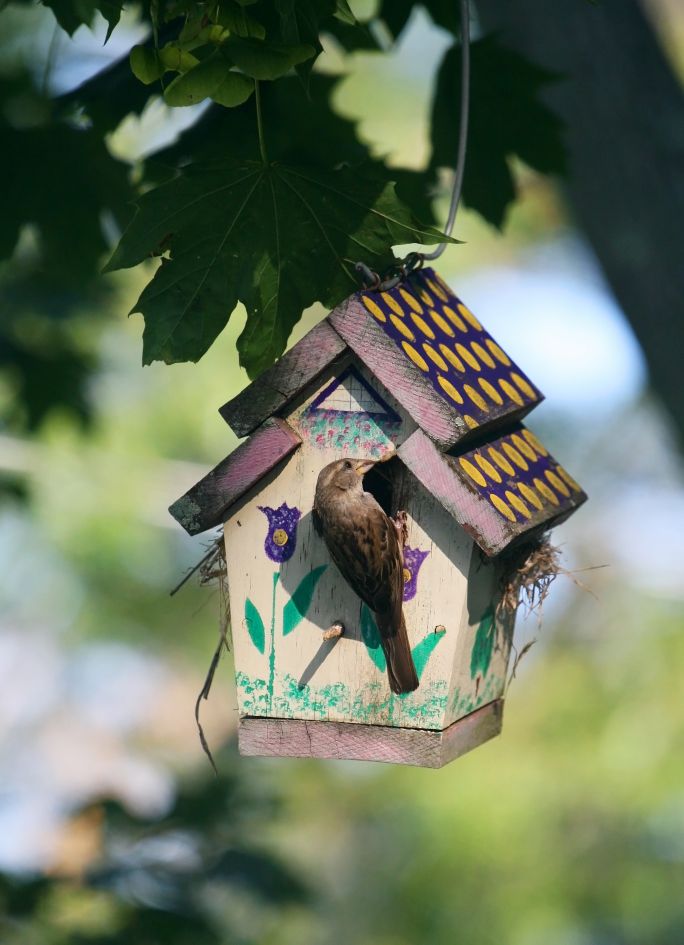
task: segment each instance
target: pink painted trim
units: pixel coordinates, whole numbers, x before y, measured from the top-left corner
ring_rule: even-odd
[[[470,432],[461,416],[448,405],[446,401],[435,392],[432,386],[410,362],[400,354],[392,341],[374,321],[356,295],[346,300],[328,316],[330,324],[359,358],[407,411],[416,423],[443,449],[448,449]]]
[[[183,496],[171,505],[169,512],[192,536],[222,523],[230,507],[282,460],[291,454],[301,444],[301,439],[284,420],[272,418],[263,423],[253,434]]]
[[[347,350],[347,345],[325,320],[318,324],[303,338],[280,358],[278,362],[256,379],[238,395],[220,408],[219,412],[236,434],[241,437],[250,433],[266,419],[281,410]]]
[[[243,755],[252,756],[307,757],[371,761],[437,768],[462,755],[500,733],[503,714],[503,700],[497,700],[484,706],[441,731],[399,728],[351,723],[312,721],[293,719],[242,717],[238,726],[239,751]]]

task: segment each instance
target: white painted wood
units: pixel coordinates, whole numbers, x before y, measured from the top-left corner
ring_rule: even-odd
[[[402,696],[392,695],[385,673],[373,663],[361,634],[361,604],[332,563],[324,543],[314,532],[311,514],[316,481],[322,466],[341,456],[378,456],[389,453],[416,429],[403,409],[358,361],[355,368],[400,420],[392,426],[371,416],[346,424],[345,417],[325,416],[321,411],[360,404],[375,413],[371,398],[354,379],[322,400],[318,415],[310,407],[329,387],[333,375],[329,371],[306,397],[291,407],[286,419],[302,437],[302,446],[242,501],[225,524],[225,535],[240,716],[346,722],[437,731],[502,695],[507,651],[495,652],[485,675],[471,674],[471,654],[479,623],[494,586],[494,566],[481,565],[472,541],[407,469],[402,473],[400,506],[408,513],[408,547],[427,553],[418,572],[416,596],[403,605],[412,648],[433,648],[425,664],[417,692]],[[293,556],[281,564],[270,561],[263,549],[269,522],[259,506],[276,509],[284,503],[301,511]],[[323,569],[305,618],[285,636],[284,609],[306,576],[319,567]],[[263,653],[256,646],[248,631],[247,597],[264,625]],[[342,637],[325,640],[322,635],[338,620],[346,627]],[[334,367],[338,377],[349,362]]]

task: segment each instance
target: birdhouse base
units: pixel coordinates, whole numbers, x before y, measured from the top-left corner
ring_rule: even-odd
[[[330,759],[374,761],[434,768],[439,768],[500,733],[502,725],[503,699],[496,699],[439,731],[348,723],[275,718],[241,717],[238,728],[239,752],[245,756],[313,757]]]

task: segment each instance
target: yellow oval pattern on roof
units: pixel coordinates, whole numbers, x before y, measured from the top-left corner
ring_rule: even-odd
[[[403,317],[405,313],[402,308],[394,297],[388,292],[381,293],[383,299],[390,309],[391,308],[398,316]]]
[[[464,387],[464,391],[472,402],[484,412],[489,412],[489,408],[483,397],[471,386],[466,384]]]
[[[535,491],[525,483],[518,483],[518,488],[527,501],[531,504],[538,510],[542,510],[543,506],[543,503]]]
[[[450,324],[435,310],[430,310],[430,316],[437,326],[446,334],[450,337],[454,337],[455,333]]]
[[[547,456],[548,452],[538,439],[529,429],[524,429],[523,435],[527,441],[535,450],[540,456]]]
[[[536,399],[536,393],[528,382],[518,374],[513,371],[510,376],[515,385],[528,397],[531,399]]]
[[[556,468],[557,472],[563,479],[573,490],[577,492],[583,491],[579,485],[562,466],[558,465]]]
[[[505,501],[492,492],[489,497],[492,503],[496,509],[510,521],[515,522],[516,518],[514,513],[506,503]]]
[[[508,381],[501,379],[499,381],[499,385],[506,395],[518,405],[522,406],[524,402],[520,394]]]
[[[489,353],[477,342],[473,342],[471,346],[473,353],[486,365],[491,368],[496,367],[495,362]]]
[[[559,506],[559,499],[549,486],[540,479],[535,477],[534,481],[534,485],[538,491],[545,498],[555,506]]]
[[[419,293],[421,299],[423,303],[429,307],[434,307],[434,302],[431,296],[422,288]]]
[[[509,443],[505,442],[502,447],[507,456],[512,460],[514,464],[524,471],[528,471],[528,466],[522,455]]]
[[[371,299],[366,296],[362,296],[363,302],[367,309],[375,318],[381,322],[386,322],[386,315],[378,305]]]
[[[479,426],[478,422],[470,415],[464,414],[463,418],[466,424],[470,429],[474,429]]]
[[[403,340],[402,345],[405,352],[412,362],[418,366],[422,371],[427,372],[429,368],[428,364],[415,348]]]
[[[407,324],[395,315],[391,313],[390,319],[395,328],[406,338],[411,341],[415,341],[415,336]]]
[[[529,459],[534,462],[536,459],[536,453],[523,437],[518,434],[514,434],[511,438],[512,442],[519,451]]]
[[[484,378],[479,378],[478,382],[480,386],[495,404],[499,405],[503,405],[503,399],[495,387]]]
[[[488,451],[490,456],[501,470],[510,476],[515,474],[515,471],[513,467],[503,455],[495,448],[491,447]]]
[[[496,469],[485,457],[480,454],[476,454],[475,459],[480,467],[491,479],[497,483],[501,483],[502,479],[499,473]]]
[[[463,398],[457,389],[451,383],[448,379],[441,375],[439,375],[437,379],[442,388],[458,405],[463,404]]]
[[[434,294],[444,302],[446,302],[449,300],[449,296],[434,280],[427,278],[426,280],[429,287]]]
[[[470,462],[466,458],[461,458],[459,462],[462,468],[471,479],[480,486],[486,486],[486,480],[480,471]]]
[[[426,354],[440,369],[448,372],[448,366],[446,362],[436,350],[430,345],[427,343],[423,343],[423,349]]]
[[[499,362],[505,366],[510,366],[511,362],[503,350],[491,339],[487,339],[486,343],[488,348]]]
[[[511,491],[506,491],[505,495],[512,506],[521,514],[528,519],[531,517],[531,513],[523,501],[516,494]]]
[[[460,314],[472,327],[479,331],[482,331],[482,326],[472,313],[463,303],[459,303],[457,307]]]
[[[568,487],[557,474],[550,470],[545,471],[546,478],[553,487],[555,489],[567,498],[570,498],[570,491]]]
[[[464,344],[458,343],[456,346],[456,350],[459,356],[472,368],[478,371],[481,369],[479,363]]]
[[[417,314],[411,313],[411,318],[416,326],[424,335],[432,340],[435,340],[435,333],[427,321]]]
[[[450,306],[444,304],[443,309],[445,314],[454,325],[463,333],[467,333],[468,329],[465,323]]]
[[[415,297],[404,289],[400,288],[399,292],[402,297],[407,304],[418,314],[422,314],[423,308]]]
[[[439,346],[440,350],[445,357],[459,372],[463,373],[465,370],[465,366],[455,353],[445,344],[440,344]]]

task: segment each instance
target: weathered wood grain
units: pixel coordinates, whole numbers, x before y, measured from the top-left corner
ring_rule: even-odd
[[[231,505],[235,502],[281,461],[292,453],[301,444],[301,439],[286,422],[277,418],[273,418],[266,421],[243,443],[184,495],[170,506],[169,512],[189,534],[194,535],[220,524]]]
[[[332,363],[346,351],[347,345],[327,322],[323,321],[317,325],[303,338],[280,358],[278,362],[254,381],[239,394],[220,408],[219,412],[236,434],[242,437],[252,432],[262,422],[283,408]]]
[[[386,727],[351,723],[325,722],[286,719],[245,717],[240,719],[238,727],[239,752],[244,756],[316,757],[321,758],[372,761],[438,768],[501,733],[504,700],[499,699],[488,704],[457,721],[442,731]]]
[[[448,455],[441,453],[422,431],[418,429],[398,449],[399,457],[422,484],[430,492],[464,529],[487,555],[497,554],[513,541],[517,534],[514,526],[501,516],[490,503],[460,477],[456,469],[454,459]]]
[[[471,536],[487,555],[495,555],[522,536],[529,537],[565,519],[587,499],[586,494],[524,426],[519,426],[479,446],[454,455],[442,454],[421,431],[416,431],[399,447],[398,455],[411,471]]]
[[[470,432],[463,418],[438,395],[428,380],[405,358],[400,354],[392,341],[372,319],[357,296],[352,296],[335,309],[328,317],[328,321],[346,343],[407,411],[422,430],[443,449],[448,449]]]

